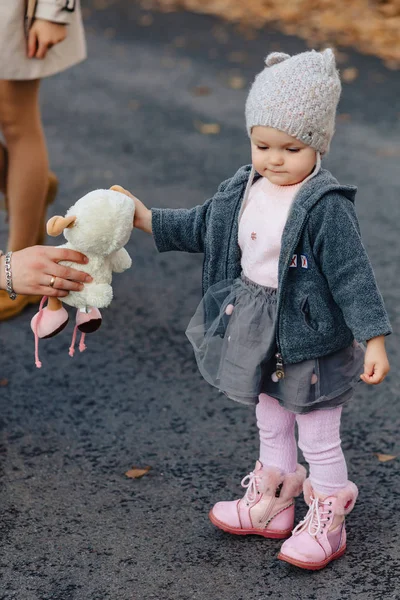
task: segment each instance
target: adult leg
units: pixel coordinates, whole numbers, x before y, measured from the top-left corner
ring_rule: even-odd
[[[9,235],[8,248],[14,251],[37,243],[38,238],[45,208],[45,199],[48,187],[48,175],[49,165],[45,138],[42,125],[39,104],[39,80],[25,81],[2,81],[0,83],[0,126],[6,142],[8,158],[6,188],[9,216]]]
[[[5,195],[6,191],[6,184],[7,164],[7,152],[5,147],[1,142],[0,144],[0,193],[4,195]]]

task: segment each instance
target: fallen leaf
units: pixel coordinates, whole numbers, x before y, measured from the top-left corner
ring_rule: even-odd
[[[378,453],[374,453],[374,455],[378,458],[379,462],[387,462],[395,459],[398,457],[395,455],[391,455]]]
[[[171,57],[166,56],[161,58],[161,63],[163,66],[171,68],[175,66],[176,65],[176,61]]]
[[[231,62],[239,63],[243,63],[244,62],[246,58],[246,54],[244,52],[236,51],[228,54],[228,60]]]
[[[215,39],[220,43],[224,44],[228,42],[229,40],[229,36],[227,32],[223,27],[219,26],[215,26],[212,30],[212,33]]]
[[[112,39],[115,37],[116,33],[116,32],[115,28],[106,28],[104,31],[104,37],[107,39]]]
[[[323,48],[334,43],[337,47],[355,47],[364,53],[380,56],[389,68],[400,68],[399,22],[400,18],[400,0],[353,0],[349,1],[327,0],[320,2],[313,0],[298,0],[291,2],[282,2],[282,0],[253,0],[246,2],[239,0],[138,0],[144,11],[158,9],[165,12],[185,9],[192,12],[216,15],[239,26],[247,39],[255,32],[272,23],[283,33],[296,35],[304,39],[313,48]],[[213,35],[217,42],[225,43],[228,32],[224,31],[224,26],[220,25],[212,30]],[[337,53],[337,64],[345,64],[347,56],[341,51]],[[105,0],[95,0],[95,4],[103,4]],[[248,27],[249,33],[245,35]]]
[[[341,52],[336,49],[335,52],[335,57],[338,64],[344,64],[348,59],[349,58],[347,54],[343,52]]]
[[[246,24],[241,24],[235,29],[248,41],[252,41],[258,38],[258,33],[255,29],[250,27]]]
[[[228,83],[229,87],[232,89],[238,90],[244,88],[246,84],[246,80],[241,76],[233,76],[229,78]]]
[[[143,468],[132,466],[132,468],[125,473],[125,477],[136,479],[140,478],[145,475],[150,471],[151,467],[147,466]]]
[[[373,72],[370,76],[371,81],[378,83],[382,83],[384,82],[386,78],[385,77],[382,73]]]
[[[398,59],[390,59],[385,62],[386,67],[390,69],[391,70],[396,70],[400,68],[400,60]]]
[[[153,0],[142,0],[141,3],[142,8],[145,10],[151,10],[154,8],[154,4]]]
[[[347,122],[351,120],[351,115],[347,113],[340,113],[342,114],[338,114],[337,119],[338,121],[343,122]]]
[[[150,14],[144,14],[146,15],[142,15],[139,19],[139,25],[146,27],[152,25],[154,20],[152,15]]]
[[[92,15],[92,11],[87,7],[83,7],[82,5],[81,10],[82,16],[84,20],[85,20],[89,19]]]
[[[354,67],[349,67],[345,69],[341,72],[342,80],[346,82],[346,83],[350,83],[354,81],[358,76],[358,71],[359,70]]]
[[[391,157],[400,156],[400,147],[394,146],[388,146],[384,148],[379,148],[376,153],[378,156]]]
[[[211,91],[211,88],[207,86],[203,85],[199,85],[191,89],[191,93],[195,96],[205,96],[210,95]]]
[[[128,108],[133,111],[135,111],[139,109],[141,105],[139,101],[135,100],[131,100],[128,105]]]
[[[0,386],[3,387],[7,386],[9,382],[7,378],[3,378],[1,379],[0,380]]]
[[[174,47],[179,48],[181,48],[185,46],[186,45],[186,41],[184,37],[183,36],[179,36],[174,39],[172,43]]]
[[[115,0],[94,0],[93,3],[94,9],[97,10],[105,10],[109,8],[114,4],[115,4]]]
[[[190,68],[191,64],[191,62],[188,58],[184,58],[179,61],[179,64],[181,68],[186,70]]]
[[[194,123],[196,129],[201,133],[205,135],[214,135],[220,133],[220,125],[216,123],[203,123],[199,121],[196,120]]]
[[[128,56],[127,55],[127,49],[121,46],[114,46],[112,49],[113,54],[118,57],[120,58]]]

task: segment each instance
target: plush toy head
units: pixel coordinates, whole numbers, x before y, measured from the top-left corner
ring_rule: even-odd
[[[73,248],[84,253],[92,253],[105,256],[121,248],[128,242],[132,229],[134,210],[134,203],[131,198],[117,191],[100,189],[90,192],[76,202],[67,212],[65,217],[54,217],[48,222],[47,229],[49,235],[56,236],[63,232],[64,236]]]

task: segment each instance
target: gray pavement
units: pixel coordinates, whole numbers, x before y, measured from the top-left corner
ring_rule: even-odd
[[[201,257],[175,253],[158,255],[150,236],[134,231],[128,249],[133,258],[132,271],[114,277],[115,301],[104,313],[104,327],[89,339],[87,352],[72,359],[67,355],[71,330],[41,344],[42,370],[35,369],[30,324],[33,308],[15,320],[0,324],[0,511],[0,600],[240,600],[269,598],[322,600],[389,600],[399,599],[399,459],[380,464],[374,453],[399,454],[399,253],[399,95],[399,74],[384,68],[378,59],[349,52],[347,64],[360,70],[358,80],[344,86],[335,139],[326,164],[343,183],[358,184],[357,206],[364,238],[396,332],[387,342],[393,371],[379,388],[359,387],[353,402],[344,409],[342,438],[351,477],[360,487],[360,499],[348,521],[349,542],[347,555],[321,572],[306,573],[277,561],[278,541],[230,536],[214,529],[206,516],[211,504],[222,499],[233,499],[240,491],[240,481],[257,458],[257,437],[253,411],[227,400],[202,381],[183,331],[200,298]],[[306,48],[302,41],[265,30],[251,42],[214,18],[184,14],[155,14],[152,26],[141,26],[143,14],[129,2],[116,2],[86,16],[90,60],[43,83],[42,103],[53,168],[61,179],[61,191],[51,214],[60,213],[87,191],[117,183],[127,186],[150,206],[192,206],[209,198],[218,184],[249,160],[249,147],[244,130],[243,113],[246,89],[232,90],[227,83],[231,74],[244,76],[247,85],[261,68],[263,56],[274,48],[296,53]],[[139,480],[128,480],[123,473],[133,465],[151,465],[151,473]],[[207,136],[197,132],[193,121],[221,124],[221,134]],[[209,86],[210,96],[195,96],[190,90],[195,86]],[[1,222],[0,247],[5,245],[6,225]],[[304,515],[304,504],[298,499],[297,515]]]

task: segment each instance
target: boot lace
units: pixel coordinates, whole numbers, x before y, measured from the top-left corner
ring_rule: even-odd
[[[242,487],[246,488],[246,492],[244,498],[248,503],[253,503],[259,493],[258,486],[262,478],[253,471],[252,471],[242,479],[241,484]]]
[[[310,535],[314,537],[319,533],[322,534],[323,530],[331,519],[330,515],[333,511],[329,508],[332,504],[330,501],[326,502],[316,497],[310,496],[311,503],[307,514],[303,520],[298,524],[292,532],[294,534],[307,530]]]

